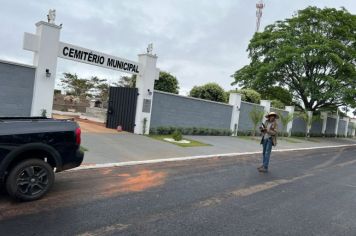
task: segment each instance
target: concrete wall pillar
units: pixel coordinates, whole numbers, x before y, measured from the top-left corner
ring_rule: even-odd
[[[232,109],[232,114],[230,128],[232,131],[232,136],[236,136],[237,135],[239,120],[241,104],[241,94],[235,93],[230,93],[229,102],[229,104],[233,106]]]
[[[289,137],[291,136],[291,132],[293,123],[293,118],[287,125],[286,130],[287,132]],[[294,116],[294,112],[295,108],[294,106],[285,106],[285,110],[289,112],[288,113],[292,115],[293,116]]]
[[[34,51],[33,65],[37,67],[35,75],[34,87],[31,111],[31,116],[41,116],[45,110],[45,112],[47,117],[51,117],[52,112],[53,98],[55,83],[57,63],[57,59],[61,26],[60,26],[42,21],[36,23],[36,35],[26,34],[25,33],[23,49]]]
[[[308,118],[307,122],[306,126],[307,124],[307,134],[309,135],[312,124],[313,115],[313,111],[307,111]]]
[[[159,69],[156,68],[157,56],[149,54],[138,54],[139,60],[140,65],[141,64],[142,68],[139,73],[137,77],[136,84],[136,88],[138,88],[138,92],[139,94],[137,98],[137,102],[135,123],[134,134],[149,134],[151,116],[152,108],[152,103],[154,88],[154,84],[155,80],[158,80],[159,76]]]
[[[337,113],[336,118],[335,132],[334,130],[335,137],[337,137],[338,133],[338,129],[340,117]]]
[[[264,111],[265,115],[268,114],[270,111],[271,105],[271,101],[269,100],[261,100],[260,103],[260,105],[264,107]],[[265,116],[263,118],[263,123],[266,119]]]
[[[322,134],[324,137],[326,130],[327,125],[327,121],[328,113],[327,112],[321,112],[322,126]]]
[[[352,136],[353,137],[355,137],[356,133],[356,127],[355,129],[356,125],[356,122],[351,122],[353,123]]]
[[[344,131],[344,136],[347,137],[348,133],[348,128],[350,120],[350,118],[348,117],[344,117],[345,122],[346,120],[345,133]]]

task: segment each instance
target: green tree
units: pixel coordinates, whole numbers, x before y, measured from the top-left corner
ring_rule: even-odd
[[[310,118],[307,112],[306,112],[303,111],[298,114],[295,114],[304,121],[306,125],[305,130],[305,137],[308,138],[310,137],[310,130],[312,126],[313,122],[320,120],[321,118],[319,114],[315,115],[312,112],[312,116]]]
[[[109,84],[107,83],[107,79],[102,79],[96,76],[92,76],[89,81],[92,85],[92,87],[89,92],[91,95],[98,96],[104,101],[106,101],[108,96],[108,92]]]
[[[96,76],[92,76],[90,79],[90,81],[93,85],[95,87],[101,84],[106,82],[107,81],[106,79],[102,79]]]
[[[61,78],[61,82],[63,87],[67,90],[68,94],[71,94],[77,97],[84,96],[91,96],[90,90],[94,88],[95,84],[91,80],[80,78],[78,78],[77,74],[65,73],[63,73],[64,77],[65,78]]]
[[[154,88],[156,90],[167,92],[171,93],[178,94],[179,92],[178,80],[174,76],[167,72],[161,71],[159,75],[159,79],[155,81]],[[118,82],[112,84],[115,86],[122,87],[127,87],[132,88],[136,87],[137,75],[133,75],[131,76],[122,76]]]
[[[259,92],[261,95],[262,99],[271,100],[278,100],[284,104],[287,105],[292,105],[292,102],[293,98],[291,93],[287,89],[280,87],[268,87],[263,89],[255,88],[257,92]]]
[[[98,95],[101,99],[103,101],[108,101],[109,96],[109,92],[110,84],[106,82],[103,82],[96,86],[96,88],[98,91]]]
[[[271,100],[271,106],[275,108],[282,109],[286,108],[285,107],[285,104],[279,100],[278,99],[275,99]]]
[[[191,91],[190,90],[189,96],[203,99],[220,102],[227,102],[227,99],[226,94],[223,88],[221,87],[216,83],[208,83],[202,86],[194,86]]]
[[[121,76],[120,80],[117,82],[113,83],[113,86],[124,87],[135,88],[136,86],[136,81],[137,77],[136,75],[133,75],[129,76]]]
[[[256,134],[256,130],[259,123],[262,122],[263,117],[264,115],[264,111],[259,110],[255,107],[249,114],[250,118],[253,123],[253,131],[252,135],[255,136]]]
[[[241,89],[236,91],[237,93],[241,94],[241,100],[244,101],[252,103],[260,103],[261,98],[261,94],[256,91],[252,89]]]
[[[282,111],[281,113],[280,111],[278,114],[281,122],[284,128],[284,131],[282,133],[282,137],[284,137],[284,134],[287,133],[287,126],[289,122],[293,121],[293,114],[289,113],[287,115],[283,115]]]
[[[161,71],[159,75],[159,79],[155,81],[154,88],[156,90],[172,93],[177,94],[179,93],[179,87],[177,78],[170,74],[170,73],[163,71]]]
[[[248,48],[249,56],[251,60],[250,64],[237,71],[233,76],[235,80],[233,83],[244,87],[266,89],[272,86],[280,86],[285,87],[291,92],[296,106],[303,110],[310,111],[320,110],[333,105],[337,106],[346,105],[356,108],[356,16],[351,14],[345,9],[337,10],[333,8],[320,9],[315,7],[309,7],[300,11],[293,17],[280,21],[266,27],[264,32],[256,33],[250,42]]]

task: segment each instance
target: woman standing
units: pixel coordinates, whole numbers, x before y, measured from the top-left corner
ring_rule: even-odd
[[[269,163],[272,146],[276,146],[277,142],[277,121],[276,121],[279,117],[275,112],[271,112],[265,116],[267,119],[264,124],[260,128],[261,131],[263,136],[262,137],[261,143],[263,146],[263,155],[262,166],[261,166],[257,168],[259,172],[264,172],[264,173],[268,172]]]

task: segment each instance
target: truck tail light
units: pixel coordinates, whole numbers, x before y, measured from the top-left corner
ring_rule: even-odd
[[[76,128],[75,133],[76,140],[76,144],[79,145],[81,144],[81,130],[78,126],[78,128]]]

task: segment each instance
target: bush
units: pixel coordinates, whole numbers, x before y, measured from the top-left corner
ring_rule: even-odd
[[[252,103],[260,103],[261,97],[260,93],[252,89],[241,89],[236,92],[241,94],[241,100],[244,101]]]
[[[209,128],[189,127],[183,127],[185,128],[179,127],[158,127],[156,128],[151,128],[150,130],[150,134],[163,135],[170,135],[174,133],[177,131],[184,135],[202,135],[223,136],[231,136],[232,132],[231,130],[227,129],[217,129]]]
[[[289,133],[287,132],[278,132],[278,136],[284,137],[288,137]]]
[[[207,83],[207,84],[200,86],[194,86],[190,92],[188,96],[193,97],[208,100],[219,102],[227,102],[227,97],[226,93],[223,88],[216,83]]]
[[[237,136],[253,136],[254,131],[252,130],[249,130],[245,131],[237,131]]]
[[[291,136],[300,137],[305,137],[305,135],[306,137],[305,132],[293,132],[292,131]]]
[[[155,128],[151,128],[150,131],[150,133],[155,134],[157,133],[157,129]]]
[[[175,141],[181,141],[182,139],[182,135],[181,131],[180,131],[177,129],[173,132],[172,137]]]
[[[282,109],[286,108],[285,107],[285,104],[279,100],[277,99],[273,99],[271,102],[271,106],[275,108]]]
[[[310,133],[310,137],[323,137],[323,134],[319,133]]]

